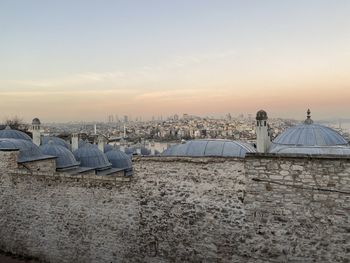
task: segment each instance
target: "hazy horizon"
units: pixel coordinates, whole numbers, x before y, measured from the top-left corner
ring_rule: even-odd
[[[108,114],[146,117],[186,113],[203,116],[216,116],[232,113],[254,114],[258,109],[265,109],[271,117],[303,119],[307,108],[311,108],[314,119],[338,118],[349,118],[350,78],[350,1],[313,0],[309,1],[211,1],[207,0],[151,1],[52,1],[34,0],[30,1],[6,0],[0,2],[0,24],[3,30],[0,39],[0,86],[1,104],[0,119],[17,115],[28,121],[37,116],[46,122],[106,120]]]

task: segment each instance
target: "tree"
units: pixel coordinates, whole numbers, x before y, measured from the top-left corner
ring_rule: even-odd
[[[4,124],[9,126],[13,129],[22,130],[28,130],[28,124],[24,123],[23,119],[21,117],[15,116],[10,118],[8,117],[5,119]]]

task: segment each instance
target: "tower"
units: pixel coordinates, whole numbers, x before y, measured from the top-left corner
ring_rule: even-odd
[[[263,110],[261,110],[257,112],[256,117],[256,130],[257,140],[256,144],[257,148],[257,152],[262,153],[266,153],[270,144],[270,139],[268,129],[267,118],[268,120],[267,113]]]
[[[38,118],[34,118],[32,122],[32,129],[33,143],[37,145],[38,146],[40,146],[41,142],[40,126],[41,124],[40,120]]]

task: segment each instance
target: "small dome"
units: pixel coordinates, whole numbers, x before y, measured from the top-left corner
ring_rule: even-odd
[[[32,125],[40,125],[41,123],[39,119],[38,118],[34,118],[32,121]]]
[[[125,149],[125,153],[129,155],[134,155],[138,154],[137,151],[137,149],[140,149],[141,151],[141,155],[146,156],[151,154],[151,151],[145,147],[143,146],[132,146],[130,147],[129,147]]]
[[[109,151],[106,154],[106,155],[108,159],[111,163],[113,168],[119,168],[121,169],[132,168],[132,162],[130,156],[123,152],[119,150],[114,150],[116,149]]]
[[[105,144],[104,147],[104,153],[106,153],[114,149],[114,147],[113,146],[109,144]]]
[[[54,143],[54,144],[62,146],[68,149],[70,148],[69,144],[64,140],[58,137],[52,136],[43,136],[41,140],[41,144],[43,145],[48,144],[49,141],[53,141],[51,142]]]
[[[18,139],[0,139],[0,149],[18,149],[19,151],[18,159],[17,161],[21,163],[21,162],[25,162],[39,160],[50,158],[53,156],[44,155],[40,150],[39,147],[30,141],[26,140]]]
[[[266,120],[268,119],[266,111],[262,110],[259,110],[256,115],[256,120]]]
[[[251,144],[236,141],[226,140],[192,140],[185,143],[172,146],[165,150],[162,154],[164,156],[191,156],[195,157],[208,156],[237,157],[245,157],[246,152],[256,152],[255,148]]]
[[[79,166],[79,162],[77,162],[72,152],[71,152],[65,147],[61,145],[56,144],[52,141],[49,141],[49,142],[41,146],[40,147],[41,152],[46,155],[56,156],[57,157],[56,162],[56,167],[59,168],[67,168]]]
[[[88,140],[84,140],[80,139],[78,143],[78,148],[80,148],[86,145],[87,144],[89,144]]]
[[[0,130],[0,138],[5,138],[20,139],[30,141],[32,141],[31,137],[25,133],[17,130],[12,129],[8,126],[6,126],[6,128],[2,130]]]
[[[101,170],[110,168],[111,164],[108,160],[105,154],[98,149],[96,145],[91,145],[93,144],[86,143],[85,145],[73,152],[74,156],[75,156],[76,160],[80,162],[80,166],[84,167],[88,167],[96,169],[101,169]]]

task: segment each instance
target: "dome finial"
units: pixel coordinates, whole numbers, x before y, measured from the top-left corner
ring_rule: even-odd
[[[303,122],[306,124],[312,124],[313,122],[313,120],[311,118],[311,111],[309,108],[307,111],[307,119]]]

